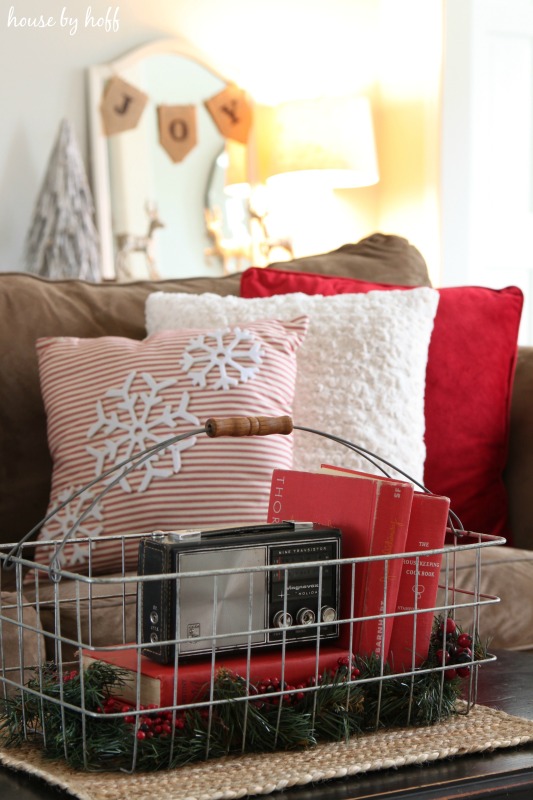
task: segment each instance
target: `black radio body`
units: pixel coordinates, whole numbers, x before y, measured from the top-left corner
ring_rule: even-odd
[[[322,639],[338,637],[339,582],[340,568],[338,563],[327,563],[341,558],[341,533],[339,529],[304,523],[283,523],[220,530],[157,532],[141,540],[139,551],[139,576],[159,576],[139,582],[138,596],[143,653],[152,659],[164,663],[173,661],[177,650],[180,657],[247,648],[254,648]]]

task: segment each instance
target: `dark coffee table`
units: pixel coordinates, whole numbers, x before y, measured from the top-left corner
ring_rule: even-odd
[[[412,798],[418,800],[508,800],[533,800],[533,745],[501,750],[479,755],[463,756],[419,766],[373,772],[352,778],[336,780],[268,795],[269,800],[360,800],[364,798],[394,800]],[[533,720],[533,652],[518,653],[502,651],[496,653],[498,660],[480,669],[478,703]],[[58,800],[72,797],[69,793],[53,788],[41,780],[8,770],[0,767],[0,797],[21,800]]]

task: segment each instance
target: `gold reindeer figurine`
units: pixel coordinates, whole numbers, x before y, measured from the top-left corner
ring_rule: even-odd
[[[213,210],[206,208],[204,212],[207,234],[213,242],[212,246],[205,249],[204,253],[206,257],[218,256],[221,260],[224,274],[228,274],[239,271],[251,261],[252,253],[251,237],[233,238],[225,237],[223,233],[223,219],[221,210],[217,207]]]

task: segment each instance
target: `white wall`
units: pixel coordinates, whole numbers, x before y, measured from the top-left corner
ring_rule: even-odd
[[[258,101],[271,102],[324,92],[368,92],[379,106],[380,57],[394,45],[401,60],[404,37],[408,32],[410,54],[417,43],[412,31],[420,29],[419,42],[427,43],[427,30],[419,27],[421,9],[440,7],[440,0],[402,0],[403,12],[389,36],[381,37],[378,24],[382,7],[386,10],[391,0],[272,0],[126,0],[112,5],[102,0],[3,0],[0,21],[1,96],[2,122],[0,129],[0,270],[21,269],[24,238],[61,118],[68,117],[72,121],[89,173],[86,108],[86,70],[89,65],[108,61],[143,43],[163,37],[181,35],[203,49],[221,69],[249,91]],[[388,203],[382,203],[386,180],[379,187],[360,190],[347,200],[344,196],[339,207],[344,226],[337,235],[351,242],[376,229],[408,236],[424,251],[416,236],[416,223],[411,230],[394,230],[395,211]],[[97,18],[107,15],[118,22],[116,31],[86,25],[87,13]],[[56,25],[39,29],[20,26],[22,19],[42,16]],[[76,30],[60,24],[61,8],[77,23]],[[395,159],[388,166],[390,184],[398,196],[400,188],[394,177]],[[395,120],[385,114],[386,125],[393,130]],[[390,154],[390,133],[383,140]],[[421,218],[415,204],[411,219]],[[384,67],[394,71],[393,62]]]
[[[523,0],[446,0],[446,43],[444,65],[442,160],[442,203],[443,285],[480,284],[494,288],[515,285],[522,289],[525,298],[520,334],[520,344],[533,343],[533,158],[531,146],[533,126],[533,5]]]

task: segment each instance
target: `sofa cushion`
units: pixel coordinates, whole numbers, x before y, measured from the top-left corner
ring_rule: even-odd
[[[294,423],[345,437],[402,466],[415,478],[422,479],[425,452],[423,403],[428,346],[439,293],[429,288],[420,288],[407,292],[375,292],[364,295],[339,295],[327,298],[296,294],[251,300],[232,297],[221,298],[210,294],[192,298],[180,294],[156,293],[147,299],[147,328],[151,333],[210,320],[222,325],[245,324],[264,317],[290,319],[299,314],[306,314],[310,320],[308,335],[297,356],[298,366],[294,412]],[[318,470],[322,462],[362,469],[368,468],[368,461],[333,442],[304,432],[295,432],[294,465],[298,470]]]
[[[461,591],[447,597],[442,591],[436,603],[454,602],[460,606],[455,618],[465,629],[473,630],[475,613],[479,612],[479,629],[482,640],[488,641],[490,649],[533,650],[533,551],[523,549],[497,546],[486,547],[481,550],[472,549],[457,552],[455,559],[455,587]],[[471,605],[476,596],[471,595],[479,575],[480,606]],[[448,566],[451,573],[454,568],[452,556]],[[489,602],[490,597],[499,598],[500,602]]]
[[[35,608],[35,594],[29,600],[19,592],[13,592],[1,591],[0,596],[0,675],[4,675],[17,685],[11,687],[6,684],[8,694],[15,693],[34,676],[34,668],[43,663],[47,658],[45,646],[45,638],[42,632],[41,619]]]
[[[425,407],[427,453],[424,474],[425,483],[430,490],[450,498],[452,509],[459,515],[466,529],[510,536],[507,495],[503,479],[508,447],[510,405],[517,350],[517,339],[523,300],[522,292],[516,286],[500,290],[468,286],[438,289],[440,298],[428,355]],[[390,290],[391,286],[337,277],[250,268],[241,278],[241,295],[246,298],[257,298],[295,292],[326,295],[365,292],[373,289]]]
[[[187,329],[163,332],[139,341],[118,337],[93,338],[50,337],[37,340],[42,391],[48,422],[49,447],[54,464],[49,512],[59,509],[41,529],[35,560],[48,566],[55,551],[55,544],[70,535],[58,559],[65,570],[100,574],[136,567],[138,542],[126,535],[161,530],[262,523],[266,517],[272,469],[292,466],[292,437],[283,435],[210,439],[201,433],[158,450],[129,473],[121,467],[125,459],[138,458],[149,448],[204,425],[212,416],[291,416],[296,374],[296,353],[307,333],[307,317],[288,322],[261,320],[242,328],[231,326]],[[107,478],[83,492],[62,509],[61,504],[110,468],[116,470]]]
[[[349,277],[384,283],[411,286],[431,286],[426,264],[420,252],[403,237],[379,233],[375,233],[356,243],[345,244],[336,250],[327,253],[294,259],[288,262],[271,263],[269,269],[300,271]]]
[[[35,340],[44,336],[68,336],[91,337],[111,335],[140,339],[146,335],[144,320],[144,302],[149,293],[157,289],[196,293],[207,291],[222,294],[238,294],[240,275],[221,278],[195,278],[157,282],[138,282],[126,284],[93,284],[75,280],[52,281],[23,273],[2,273],[0,277],[0,431],[0,542],[16,542],[43,517],[48,503],[52,468],[47,443],[45,413],[40,390]]]
[[[510,425],[509,452],[504,478],[510,500],[510,520],[514,543],[517,547],[533,549],[533,506],[531,498],[531,489],[533,482],[533,347],[519,347],[511,406]]]

